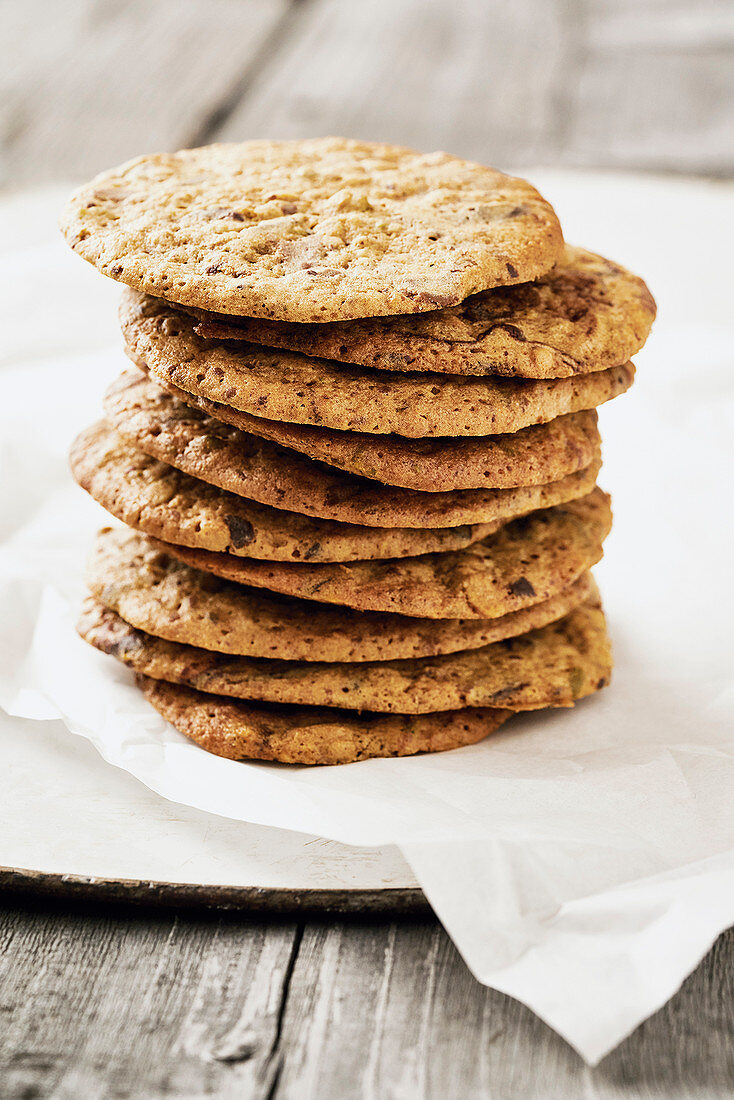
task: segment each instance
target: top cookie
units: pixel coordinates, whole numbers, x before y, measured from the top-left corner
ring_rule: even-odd
[[[486,288],[530,281],[544,274],[563,256],[561,226],[550,206],[528,182],[443,153],[424,154],[388,145],[327,138],[315,140],[212,145],[176,153],[143,156],[100,175],[73,195],[61,217],[61,228],[70,246],[105,274],[135,288],[176,303],[223,313],[298,322],[319,322],[419,312],[449,307]]]

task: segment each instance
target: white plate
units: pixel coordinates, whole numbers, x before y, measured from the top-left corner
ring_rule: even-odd
[[[55,895],[113,897],[131,901],[181,905],[200,904],[257,909],[317,909],[337,912],[418,911],[427,905],[412,872],[396,848],[355,848],[324,839],[220,818],[165,801],[124,772],[104,762],[88,743],[71,735],[60,722],[39,722],[10,718],[0,712],[0,886]]]

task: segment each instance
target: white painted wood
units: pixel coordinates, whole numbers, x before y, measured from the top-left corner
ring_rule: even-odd
[[[734,171],[734,7],[723,0],[641,0],[602,0],[598,3],[578,3],[579,20],[575,34],[577,43],[573,81],[566,100],[568,113],[565,158],[569,163],[601,166],[634,164],[657,170],[730,174]]]

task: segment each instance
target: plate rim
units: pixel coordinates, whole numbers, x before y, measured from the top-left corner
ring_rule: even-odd
[[[112,902],[144,907],[190,909],[215,909],[233,911],[293,914],[306,913],[326,913],[347,916],[379,914],[412,915],[416,916],[429,914],[433,911],[420,887],[348,888],[305,888],[242,886],[89,876],[42,871],[26,868],[0,866],[0,891],[6,896],[11,895],[73,901]]]

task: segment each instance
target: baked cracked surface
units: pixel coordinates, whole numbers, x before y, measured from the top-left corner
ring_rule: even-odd
[[[175,153],[143,156],[101,174],[71,196],[60,221],[69,246],[107,276],[171,301],[222,312],[301,322],[420,312],[452,305],[484,288],[533,280],[548,270],[562,255],[563,242],[559,223],[551,207],[529,183],[444,153],[423,154],[394,146],[327,138],[314,140],[211,145]]]
[[[499,287],[471,296],[458,305],[429,313],[318,324],[293,324],[200,312],[196,333],[208,339],[243,340],[343,362],[396,371],[426,370],[464,375],[498,375],[534,378],[555,378],[604,369],[626,362],[643,346],[655,317],[656,305],[644,281],[620,266],[586,250],[567,246],[563,259],[537,281],[511,287]]]

